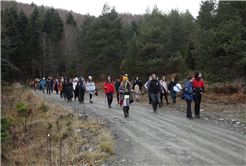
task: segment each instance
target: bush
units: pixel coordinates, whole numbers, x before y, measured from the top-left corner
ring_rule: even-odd
[[[49,106],[47,105],[45,105],[45,101],[46,100],[42,101],[41,105],[39,106],[39,110],[42,110],[42,112],[47,112],[49,108]]]
[[[5,118],[1,118],[1,144],[4,145],[4,144],[11,136],[7,133],[10,126],[12,125],[13,119],[9,117],[3,117]],[[1,116],[3,113],[3,111],[1,111]]]
[[[27,105],[25,103],[21,102],[17,102],[16,105],[16,109],[17,107],[16,113],[17,111],[19,115],[20,113],[20,115],[25,117],[29,115],[31,113],[31,109],[29,109]]]

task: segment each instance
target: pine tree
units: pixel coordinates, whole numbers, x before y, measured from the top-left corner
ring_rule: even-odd
[[[70,11],[66,18],[66,23],[69,24],[70,24],[76,27],[77,25],[77,23],[74,18],[71,12]]]
[[[196,69],[203,70],[205,78],[213,82],[224,82],[233,80],[237,78],[245,78],[246,72],[246,53],[245,46],[246,42],[245,38],[246,30],[243,24],[243,19],[239,13],[237,9],[234,8],[235,3],[227,2],[221,2],[218,6],[218,15],[215,17],[218,18],[218,25],[213,26],[217,28],[212,28],[207,30],[203,29],[197,29],[197,39],[198,43],[194,52],[196,55]]]
[[[2,116],[3,112],[4,111],[0,110],[0,145],[4,144],[6,140],[7,141],[10,137],[10,135],[8,133],[8,127],[12,125],[11,124],[12,120],[8,118],[3,118]]]
[[[118,18],[118,14],[113,7],[111,10],[109,5],[105,4],[102,11],[102,14],[96,19],[90,16],[86,16],[82,26],[81,39],[81,52],[83,56],[84,71],[88,76],[89,74],[98,76],[103,73],[112,74],[119,73],[119,66],[122,60],[124,55],[124,51],[122,49],[122,42],[121,29],[123,24],[121,18]]]

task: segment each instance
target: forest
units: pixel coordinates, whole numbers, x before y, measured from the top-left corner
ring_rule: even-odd
[[[188,76],[191,71],[200,70],[203,74],[203,78],[210,83],[225,83],[238,82],[242,90],[243,84],[245,84],[246,72],[246,1],[216,1],[210,0],[201,2],[198,16],[194,18],[188,9],[184,12],[174,9],[168,12],[162,11],[156,5],[151,10],[148,6],[144,15],[135,15],[118,13],[116,8],[110,6],[106,2],[102,8],[101,16],[97,17],[89,14],[83,15],[68,11],[45,6],[38,6],[34,4],[23,4],[15,2],[2,1],[1,20],[1,80],[8,82],[15,80],[21,80],[39,78],[51,76],[55,78],[82,76],[87,78],[91,74],[95,80],[101,79],[102,75],[110,75],[114,77],[127,73],[131,79],[137,75],[146,80],[151,73],[159,75],[176,74],[176,79],[180,80]]]

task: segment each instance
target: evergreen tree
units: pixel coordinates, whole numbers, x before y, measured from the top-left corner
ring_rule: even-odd
[[[111,74],[119,73],[119,66],[124,56],[122,48],[122,42],[121,29],[123,24],[121,18],[118,18],[118,14],[113,7],[111,10],[109,5],[105,4],[102,11],[102,14],[96,19],[93,17],[87,16],[84,21],[82,26],[81,41],[81,52],[83,55],[84,71],[88,76],[89,74],[98,76],[102,73]]]
[[[218,25],[214,26],[217,28],[212,28],[208,30],[202,29],[197,29],[197,41],[198,43],[194,52],[196,55],[196,68],[204,72],[204,77],[209,80],[213,82],[223,82],[230,81],[236,78],[245,78],[246,72],[246,53],[245,46],[246,42],[245,37],[246,30],[243,24],[243,20],[237,9],[234,9],[234,3],[226,2],[221,2],[218,6],[218,15],[215,17],[219,18]]]
[[[8,133],[8,128],[11,124],[12,120],[8,118],[3,118],[2,116],[3,112],[4,111],[0,110],[0,145],[4,144],[6,140],[7,141],[10,137],[10,135]]]
[[[66,23],[69,24],[70,24],[76,27],[77,25],[77,24],[71,12],[70,11],[66,18]]]

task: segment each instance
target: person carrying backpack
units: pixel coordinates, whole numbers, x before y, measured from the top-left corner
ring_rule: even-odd
[[[201,77],[202,77],[202,73],[198,71],[195,74],[194,80],[193,83],[193,90],[195,105],[195,116],[196,118],[200,118],[200,107],[202,95],[203,94],[205,90],[204,91],[205,87],[204,82]]]
[[[184,99],[186,100],[187,104],[187,118],[191,119],[193,118],[192,115],[191,106],[191,102],[193,99],[193,83],[192,83],[194,79],[190,76],[185,82],[186,84],[184,90]]]

